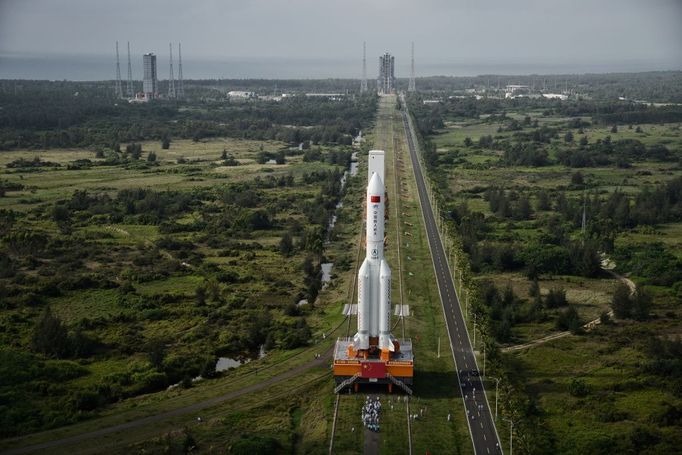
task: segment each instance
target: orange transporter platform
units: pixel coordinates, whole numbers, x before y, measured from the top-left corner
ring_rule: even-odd
[[[394,385],[410,394],[412,393],[410,386],[413,384],[413,359],[412,342],[408,339],[396,339],[399,350],[391,354],[390,359],[382,359],[379,351],[374,355],[365,351],[357,353],[352,349],[352,338],[339,338],[336,343],[334,355],[333,371],[336,385],[335,392],[339,392],[351,386],[357,392],[361,384],[388,384],[388,391],[392,393]]]

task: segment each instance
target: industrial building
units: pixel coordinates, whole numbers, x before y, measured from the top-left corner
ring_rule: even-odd
[[[143,66],[144,70],[143,91],[146,100],[150,100],[158,97],[158,87],[157,66],[156,55],[152,53],[143,54]]]
[[[385,54],[379,57],[379,76],[377,80],[377,89],[379,94],[391,94],[396,92],[396,84],[394,71],[395,67],[395,57],[386,52]]]
[[[366,194],[365,233],[366,256],[358,271],[357,332],[353,337],[339,338],[334,349],[333,369],[337,392],[352,386],[356,392],[362,384],[386,384],[390,393],[395,385],[407,393],[412,394],[410,387],[413,383],[413,367],[414,359],[411,339],[396,339],[391,332],[391,270],[384,257],[385,225],[387,217],[387,196],[384,183],[384,152],[379,150],[371,150],[368,159],[368,182]]]

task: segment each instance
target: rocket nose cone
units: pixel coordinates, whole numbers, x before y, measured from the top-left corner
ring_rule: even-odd
[[[367,190],[368,194],[374,195],[378,195],[383,196],[385,192],[384,184],[380,177],[377,173],[373,173],[368,185]]]

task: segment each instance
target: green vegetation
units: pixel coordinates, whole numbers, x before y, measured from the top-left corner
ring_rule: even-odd
[[[356,207],[336,209],[346,191],[356,191],[351,181],[343,188],[340,180],[354,150],[338,138],[369,126],[377,100],[371,97],[337,102],[304,99],[252,107],[215,106],[222,114],[252,133],[234,135],[267,139],[273,131],[306,131],[280,141],[204,137],[233,133],[219,128],[186,140],[178,130],[203,131],[177,109],[165,105],[101,107],[111,101],[94,95],[86,100],[36,105],[31,95],[14,110],[1,121],[3,133],[16,138],[18,129],[27,129],[21,147],[34,147],[33,137],[49,138],[39,152],[17,149],[0,153],[0,355],[3,360],[0,408],[0,435],[4,438],[78,422],[111,412],[116,413],[128,401],[178,383],[182,389],[201,387],[192,377],[230,379],[236,372],[214,372],[218,356],[251,360],[264,348],[269,359],[304,346],[341,319],[335,301],[343,292],[332,285],[322,301],[318,297],[322,288],[320,264],[328,260],[338,263],[338,271],[347,273],[354,254],[343,245],[355,234],[345,224]],[[59,145],[91,146],[96,149],[52,149],[52,138],[88,130],[88,134]],[[240,442],[245,448],[273,441],[253,437]],[[352,124],[328,126],[327,118],[352,118]],[[36,124],[38,116],[49,123],[54,116],[61,118],[60,124]],[[196,443],[199,437],[188,433],[182,447]],[[272,111],[268,126],[255,119]],[[328,227],[333,212],[339,216],[334,230]],[[272,436],[284,447],[281,437],[290,437],[288,432]],[[305,125],[301,130],[277,122]],[[123,139],[112,145],[110,134]],[[138,127],[133,136],[123,130]]]
[[[682,437],[678,427],[668,424],[682,405],[677,368],[682,269],[679,230],[682,225],[682,132],[677,106],[654,107],[623,101],[600,99],[562,102],[538,99],[449,98],[439,104],[424,104],[419,96],[409,99],[430,177],[436,184],[442,214],[469,262],[460,261],[466,288],[472,291],[471,306],[486,346],[489,375],[500,378],[500,393],[503,415],[514,420],[514,449],[526,453],[611,453],[615,450],[648,453],[669,453]],[[530,342],[566,329],[574,335],[504,354],[500,348]],[[614,267],[619,274],[626,275],[638,286],[634,292],[606,271]],[[508,437],[508,424],[497,425],[502,438]],[[603,324],[585,329],[583,324],[596,319]]]
[[[173,149],[176,139],[190,139],[195,142],[209,138],[228,137],[286,142],[296,145],[310,141],[315,145],[341,144],[350,145],[353,137],[374,118],[376,102],[375,96],[348,97],[338,100],[306,96],[300,92],[277,101],[228,102],[225,97],[228,85],[222,90],[214,89],[215,102],[208,102],[206,98],[201,99],[201,88],[187,90],[189,99],[202,101],[159,101],[152,103],[131,104],[114,98],[113,93],[89,83],[68,82],[47,84],[41,81],[23,81],[24,90],[18,93],[3,86],[11,82],[0,82],[0,150],[32,149],[37,150],[74,147],[88,147],[120,153],[121,145],[144,140],[160,141],[163,150]]]

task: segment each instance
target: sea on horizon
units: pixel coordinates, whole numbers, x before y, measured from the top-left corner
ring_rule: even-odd
[[[329,78],[360,79],[362,71],[362,62],[353,60],[314,58],[246,58],[231,57],[220,59],[183,59],[183,74],[185,79],[325,79]],[[473,76],[487,74],[513,75],[534,74],[572,74],[680,70],[675,64],[659,61],[635,61],[584,63],[462,62],[445,60],[438,62],[416,62],[415,72],[417,77],[437,76]],[[76,81],[113,80],[116,76],[115,56],[97,55],[93,56],[79,55],[38,55],[0,54],[0,79],[72,80]],[[396,56],[396,77],[401,78],[409,77],[410,70],[408,58],[403,64]],[[135,56],[131,62],[134,80],[142,80],[142,56]],[[167,79],[169,73],[168,60],[159,54],[158,61],[159,79]],[[123,55],[121,59],[121,75],[124,80],[127,76],[127,57]],[[378,69],[368,61],[368,78],[373,78]],[[178,61],[174,63],[176,78]]]

